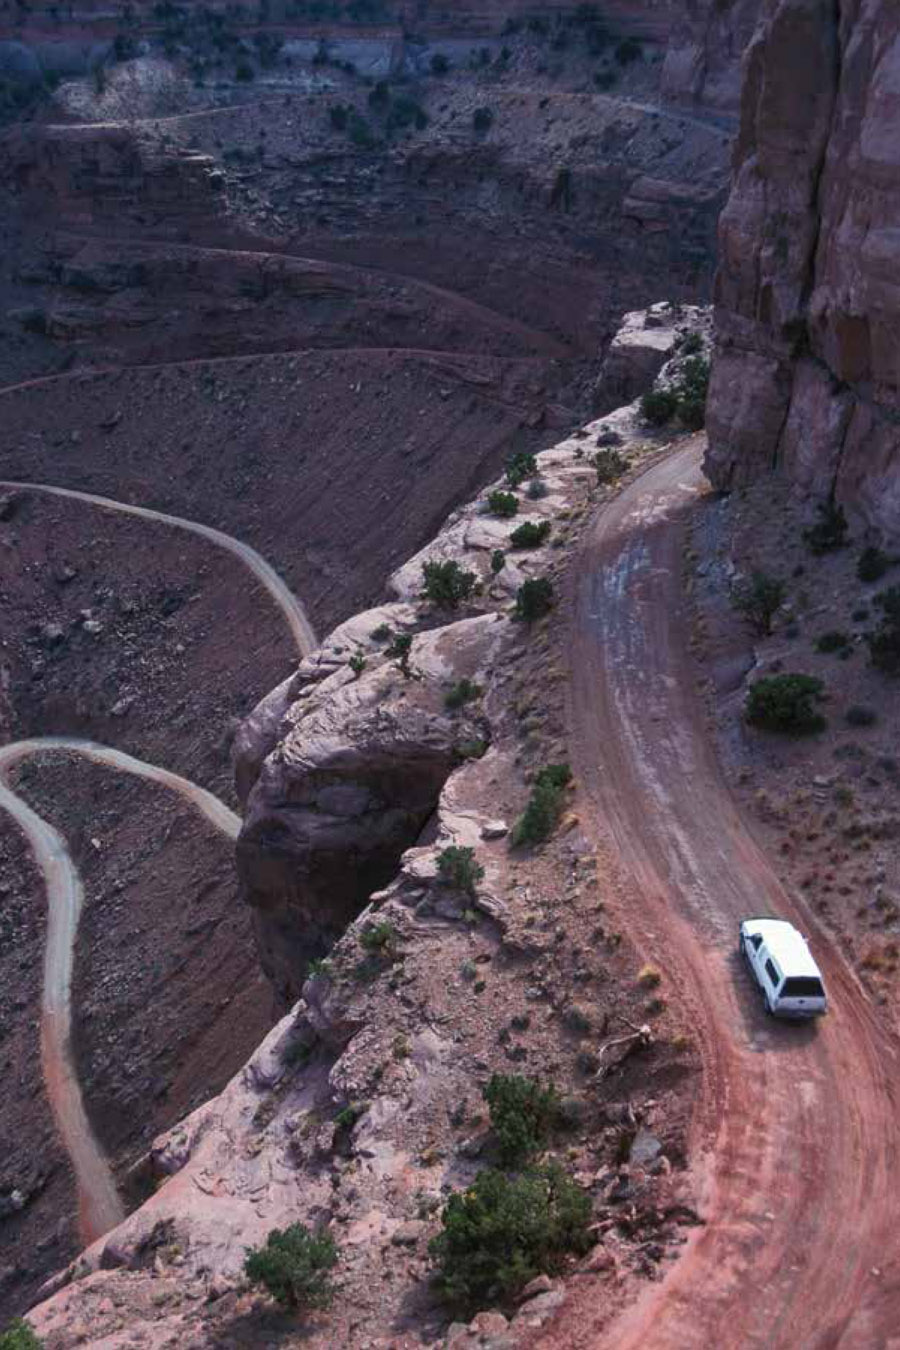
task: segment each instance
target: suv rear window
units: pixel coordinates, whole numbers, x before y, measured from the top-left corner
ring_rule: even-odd
[[[780,992],[780,997],[822,997],[824,993],[821,981],[814,977],[791,977],[786,980],[784,986]]]

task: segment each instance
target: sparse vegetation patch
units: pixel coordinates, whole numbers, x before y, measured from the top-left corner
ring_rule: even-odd
[[[494,1074],[482,1092],[489,1108],[492,1129],[496,1137],[500,1159],[505,1166],[516,1166],[522,1164],[545,1144],[553,1129],[560,1123],[560,1097],[552,1084],[543,1086],[534,1079],[518,1075]]]
[[[335,1241],[326,1233],[312,1233],[304,1224],[296,1223],[284,1230],[271,1231],[264,1245],[248,1252],[243,1270],[251,1283],[261,1285],[281,1304],[292,1309],[321,1308],[329,1305],[332,1295],[330,1273],[339,1259]]]
[[[816,733],[824,728],[825,720],[815,707],[824,696],[824,685],[818,678],[802,674],[780,674],[761,678],[750,686],[746,702],[746,718],[751,725],[770,731],[798,735]]]
[[[466,1312],[508,1300],[538,1274],[561,1272],[568,1254],[583,1254],[590,1249],[591,1198],[556,1163],[511,1177],[497,1170],[483,1170],[468,1189],[452,1193],[442,1214],[443,1230],[429,1245],[436,1263],[436,1286],[448,1302]]]
[[[510,838],[514,846],[538,843],[547,839],[553,832],[561,817],[567,788],[572,779],[572,771],[567,763],[548,765],[537,774],[527,806],[513,828]]]

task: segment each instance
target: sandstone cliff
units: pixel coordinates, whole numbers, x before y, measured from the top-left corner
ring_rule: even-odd
[[[898,212],[900,208],[900,10],[882,0],[846,0],[827,6],[816,0],[766,0],[762,20],[746,56],[741,125],[731,195],[720,222],[720,260],[717,287],[717,352],[708,407],[709,451],[705,467],[715,485],[724,488],[749,482],[774,468],[817,499],[833,493],[849,515],[890,540],[900,537],[900,371],[897,354],[900,313]]]

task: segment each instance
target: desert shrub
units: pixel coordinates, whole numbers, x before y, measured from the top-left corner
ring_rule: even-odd
[[[357,652],[350,657],[348,664],[355,678],[359,679],[366,667],[366,659],[361,653]]]
[[[640,408],[642,417],[653,426],[662,426],[669,422],[677,410],[678,402],[676,394],[670,389],[648,390],[641,398]]]
[[[546,766],[536,775],[529,800],[524,811],[515,824],[510,836],[513,845],[542,842],[552,834],[562,815],[566,789],[572,778],[570,766],[564,763]]]
[[[489,742],[483,738],[474,738],[459,743],[453,748],[456,755],[461,761],[481,759],[485,754],[489,746]]]
[[[329,110],[329,116],[332,127],[336,130],[341,131],[346,130],[350,111],[344,104],[334,104]]]
[[[307,964],[306,972],[307,978],[313,978],[326,977],[332,975],[333,967],[331,961],[326,957],[312,958]]]
[[[780,674],[761,678],[749,687],[746,703],[746,716],[749,723],[763,729],[790,734],[807,734],[819,731],[825,726],[825,720],[816,710],[816,704],[823,696],[823,682],[817,678],[801,674]]]
[[[555,1163],[512,1177],[493,1169],[483,1170],[466,1191],[452,1193],[442,1213],[442,1231],[431,1241],[429,1249],[437,1265],[436,1284],[447,1302],[468,1311],[509,1299],[540,1272],[554,1274],[563,1269],[567,1253],[584,1254],[590,1249],[591,1198]]]
[[[517,590],[514,614],[515,618],[529,623],[549,613],[554,604],[554,593],[552,584],[548,578],[538,578],[525,581]]]
[[[432,57],[430,63],[431,73],[436,76],[441,76],[449,72],[450,67],[450,63],[447,57],[442,53],[435,53]]]
[[[411,673],[409,665],[412,645],[412,636],[408,634],[395,634],[386,650],[388,656],[396,659],[405,678],[410,678]]]
[[[803,540],[812,553],[819,556],[845,546],[848,527],[845,515],[842,507],[830,501],[820,503],[817,508],[818,518],[815,524],[803,531]]]
[[[515,549],[530,549],[540,547],[547,539],[551,531],[551,525],[549,521],[534,522],[530,521],[525,521],[510,534],[510,544]]]
[[[530,500],[539,500],[545,498],[548,494],[549,490],[544,479],[540,475],[536,475],[529,480],[527,488],[527,495]]]
[[[900,587],[894,586],[875,597],[874,604],[882,611],[883,617],[877,629],[872,633],[866,635],[872,665],[883,673],[893,676],[900,675]]]
[[[366,1108],[363,1103],[351,1102],[336,1113],[334,1120],[335,1125],[340,1129],[345,1130],[351,1129],[365,1112]]]
[[[256,76],[254,68],[249,61],[241,60],[236,64],[235,71],[235,79],[241,82],[251,82],[255,80]]]
[[[423,597],[444,608],[454,608],[471,595],[477,580],[476,573],[463,569],[454,559],[443,562],[426,562],[423,566]]]
[[[490,567],[492,574],[497,575],[502,571],[505,565],[505,555],[503,549],[494,549],[491,555]]]
[[[816,650],[823,654],[842,653],[849,652],[851,648],[851,639],[849,634],[839,630],[829,630],[819,636],[815,644]]]
[[[781,578],[769,575],[759,570],[755,570],[749,579],[735,587],[732,598],[733,605],[747,620],[758,634],[767,635],[771,633],[772,619],[783,601],[785,594],[785,583]]]
[[[693,355],[688,358],[681,367],[674,387],[677,403],[677,413],[683,424],[690,430],[701,430],[705,423],[705,408],[709,382],[710,368],[708,360],[701,355]]]
[[[630,64],[641,58],[643,53],[642,45],[635,37],[627,37],[618,43],[615,50],[616,61],[623,66]]]
[[[429,119],[423,108],[414,100],[405,96],[397,97],[392,103],[386,121],[386,127],[389,132],[414,127],[419,130],[423,130],[427,127]]]
[[[371,954],[389,955],[397,946],[399,935],[393,924],[386,920],[382,920],[376,923],[370,924],[359,933],[359,942],[364,950]]]
[[[438,855],[437,862],[439,879],[444,884],[473,895],[484,875],[484,869],[476,860],[474,848],[453,845],[447,847]]]
[[[693,332],[685,335],[681,342],[680,347],[681,352],[685,355],[690,355],[701,354],[703,350],[703,340],[699,333]]]
[[[444,699],[445,707],[451,710],[457,709],[472,701],[481,697],[483,691],[481,687],[467,678],[464,678],[451,688]]]
[[[330,1272],[338,1260],[337,1246],[328,1233],[313,1233],[302,1224],[296,1223],[284,1230],[271,1230],[263,1247],[248,1251],[244,1265],[244,1272],[251,1283],[261,1285],[280,1303],[291,1308],[314,1308],[327,1306],[332,1296]]]
[[[877,722],[877,715],[874,709],[861,705],[852,705],[846,709],[845,718],[848,725],[860,728],[872,726]]]
[[[598,485],[607,485],[613,482],[630,468],[629,460],[617,450],[610,448],[598,450],[594,457],[594,464],[597,474]]]
[[[658,987],[661,982],[661,975],[658,969],[652,965],[646,964],[640,970],[637,977],[637,982],[642,988],[650,990]]]
[[[491,109],[487,107],[481,106],[474,110],[473,115],[473,128],[476,133],[481,134],[487,133],[492,125],[494,120],[494,115]]]
[[[519,451],[512,455],[507,463],[506,470],[507,482],[514,488],[519,486],[523,481],[534,476],[537,472],[537,463],[535,455],[529,452]]]
[[[496,1138],[501,1162],[507,1166],[519,1166],[543,1146],[560,1117],[560,1098],[553,1085],[542,1086],[536,1080],[519,1075],[494,1074],[482,1092],[489,1108],[491,1125]]]
[[[494,489],[489,495],[487,501],[488,509],[492,514],[501,518],[510,518],[518,514],[519,502],[514,493]]]
[[[609,68],[595,72],[594,77],[594,83],[602,92],[606,92],[615,87],[618,81],[618,74],[614,68]]]
[[[0,1350],[40,1350],[43,1344],[33,1331],[28,1323],[21,1319],[14,1319],[0,1336]]]
[[[372,640],[379,642],[387,641],[393,637],[393,631],[388,623],[380,623],[370,634]]]
[[[892,560],[880,549],[874,546],[866,546],[860,555],[857,567],[857,573],[859,580],[865,583],[873,582],[881,579],[890,567]]]
[[[372,109],[377,112],[386,112],[391,103],[390,87],[387,81],[379,80],[375,84],[367,96],[367,102]]]
[[[356,110],[352,110],[349,115],[347,126],[348,135],[351,142],[360,149],[372,149],[376,144],[376,138],[368,123]]]

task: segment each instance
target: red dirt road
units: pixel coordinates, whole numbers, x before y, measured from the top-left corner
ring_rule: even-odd
[[[585,549],[577,581],[571,684],[573,755],[597,838],[612,843],[634,885],[634,905],[624,920],[638,944],[663,970],[665,991],[689,1010],[705,1068],[690,1141],[703,1227],[694,1230],[680,1260],[611,1326],[600,1312],[600,1296],[581,1284],[536,1341],[542,1347],[613,1347],[617,1350],[718,1350],[734,1347],[864,1350],[900,1346],[900,1233],[897,1208],[898,1121],[896,1111],[899,1048],[883,1032],[859,984],[797,897],[789,894],[737,808],[718,768],[697,689],[698,671],[688,651],[689,617],[681,583],[685,522],[703,490],[698,447],[692,445],[649,469],[604,510]],[[832,1012],[816,1026],[781,1025],[767,1018],[736,950],[737,923],[744,915],[770,912],[788,916],[809,935],[829,988]]]

